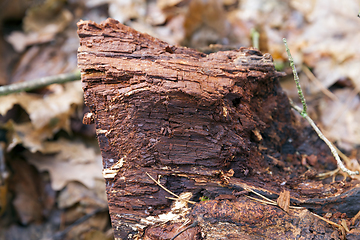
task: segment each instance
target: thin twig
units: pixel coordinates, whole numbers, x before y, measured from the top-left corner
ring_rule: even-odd
[[[278,206],[276,202],[272,201],[271,202],[263,200],[253,197],[249,196],[245,196],[248,198],[262,203],[270,205]]]
[[[290,63],[290,65],[293,71],[294,79],[296,83],[298,91],[299,97],[302,103],[303,109],[302,109],[294,104],[290,98],[289,101],[291,105],[295,110],[299,112],[301,116],[305,118],[310,124],[316,132],[321,139],[327,144],[331,151],[337,162],[338,167],[344,172],[350,175],[356,175],[360,173],[357,171],[352,171],[346,168],[344,164],[342,162],[336,150],[332,144],[322,133],[311,118],[307,115],[307,109],[305,99],[299,82],[299,78],[295,67],[294,62],[289,49],[285,38],[283,39],[286,49],[286,51],[288,55]]]
[[[326,88],[315,76],[309,69],[309,68],[303,65],[302,68],[303,71],[308,78],[327,96],[334,101],[338,101],[339,100],[337,96]]]
[[[0,86],[0,96],[5,95],[11,94],[11,93],[27,91],[33,90],[35,89],[44,87],[52,84],[59,83],[63,83],[71,81],[80,80],[81,76],[80,72],[76,71],[75,73],[71,73],[61,74],[53,76],[43,77],[35,80],[17,83],[9,85],[4,86]]]
[[[165,187],[158,181],[153,178],[149,173],[145,172],[150,179],[154,181],[157,185],[170,194],[176,197],[177,199],[175,200],[182,200],[192,204],[194,204],[197,202],[190,201],[182,198],[176,194],[172,192]]]
[[[278,206],[277,202],[274,201],[253,190],[248,188],[244,188],[246,191],[251,192],[264,199],[264,200],[259,199],[249,196],[245,196],[251,199],[262,203],[271,205]],[[304,207],[290,206],[289,207],[289,208],[296,209],[304,209]]]
[[[267,202],[274,203],[275,203],[276,206],[278,204],[274,201],[266,197],[259,193],[258,193],[255,191],[249,188],[244,188],[244,190],[251,192],[267,201]]]
[[[334,147],[338,154],[343,160],[346,164],[350,165],[351,164],[351,160],[343,153],[335,146]]]
[[[360,211],[352,218],[351,223],[354,227],[355,224],[355,221],[360,217]]]
[[[340,229],[344,228],[340,225],[338,224],[336,224],[336,223],[329,220],[316,214],[312,212],[311,213],[311,214],[320,219],[326,222],[339,228]]]
[[[63,230],[54,234],[52,237],[53,240],[58,240],[65,239],[66,234],[73,228],[78,225],[86,221],[92,217],[93,216],[99,213],[104,212],[108,212],[108,208],[99,208],[88,214],[78,219],[73,223],[67,227]]]
[[[323,173],[318,174],[317,176],[318,178],[323,179],[328,177],[333,176],[339,172],[340,170],[339,166],[338,168],[337,168],[334,170]]]
[[[352,171],[346,168],[342,161],[341,160],[336,150],[330,141],[324,136],[320,130],[309,116],[305,116],[305,118],[310,124],[316,132],[318,134],[319,138],[323,140],[328,146],[330,148],[331,152],[336,160],[337,162],[338,167],[344,172],[350,175],[356,175],[360,173],[357,171]],[[300,113],[302,112],[301,108],[297,106],[290,100],[290,103],[293,108]]]
[[[344,161],[346,165],[350,165],[351,164],[351,160],[335,146],[333,146],[336,150],[340,158]],[[338,166],[338,168],[334,170],[329,172],[323,173],[318,174],[317,177],[321,178],[325,178],[329,176],[335,176],[335,174],[339,172],[341,170]],[[344,173],[342,174],[344,178],[343,181],[345,181],[347,176]],[[334,179],[333,180],[334,182]]]
[[[251,190],[252,193],[254,193],[259,196],[265,199],[266,199],[266,201],[259,199],[248,196],[247,197],[256,201],[271,205],[276,205],[278,204],[274,201],[269,199],[264,196],[263,196],[259,193],[254,192],[256,191]],[[344,227],[331,221],[316,214],[312,212],[309,213],[313,214],[316,217],[322,220],[339,228],[340,229],[344,228],[346,230]],[[302,209],[306,209],[304,207],[300,207],[290,206],[290,208]]]
[[[180,198],[165,197],[165,198],[176,201],[183,200],[181,201],[186,201],[188,203],[192,204],[196,204],[196,202],[188,200],[185,199],[180,196]]]
[[[161,183],[153,178],[150,174],[146,172],[146,175],[152,180],[160,187],[167,192],[172,195],[179,199],[180,197],[176,194],[172,192],[166,188],[162,185],[161,184]]]

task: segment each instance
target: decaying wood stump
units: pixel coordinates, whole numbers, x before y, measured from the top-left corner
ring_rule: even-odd
[[[102,154],[109,208],[116,239],[170,239],[179,231],[185,228],[183,224],[199,223],[181,234],[178,239],[284,239],[307,238],[319,234],[324,239],[337,238],[338,231],[310,214],[308,210],[290,209],[288,213],[276,206],[265,205],[247,198],[245,190],[251,189],[276,200],[282,190],[290,191],[291,201],[296,204],[309,207],[319,214],[341,211],[348,203],[341,203],[349,193],[354,198],[359,197],[359,191],[346,193],[355,184],[345,183],[339,188],[337,184],[326,184],[312,178],[312,174],[301,163],[298,151],[311,151],[318,156],[318,163],[333,167],[337,165],[321,142],[303,137],[286,96],[279,86],[278,77],[282,75],[274,69],[271,56],[260,52],[255,49],[242,48],[238,50],[218,52],[207,55],[188,48],[169,45],[146,34],[142,34],[113,20],[109,19],[100,24],[89,21],[78,22],[80,42],[78,54],[78,65],[81,70],[85,102],[91,111],[83,118],[86,123],[96,123],[96,130]],[[188,197],[195,205],[178,199],[174,205],[173,196],[155,183],[147,174],[151,176],[174,194]],[[332,204],[323,209],[322,201],[333,198]],[[346,212],[353,216],[359,208]]]

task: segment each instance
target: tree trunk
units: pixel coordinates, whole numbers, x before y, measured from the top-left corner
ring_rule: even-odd
[[[275,200],[282,191],[290,193],[292,203],[310,207],[319,214],[323,214],[334,208],[334,212],[345,210],[347,205],[339,203],[349,194],[353,197],[359,196],[359,191],[349,193],[345,191],[355,184],[347,183],[339,188],[337,184],[324,183],[314,179],[314,174],[300,163],[312,154],[317,157],[315,165],[320,168],[323,163],[335,168],[336,164],[322,142],[304,135],[303,131],[312,132],[302,127],[291,111],[288,99],[279,85],[278,78],[281,74],[275,70],[271,56],[250,48],[213,53],[208,55],[183,47],[171,46],[164,42],[125,26],[110,18],[100,24],[89,21],[78,22],[80,42],[78,54],[78,65],[81,70],[85,102],[91,111],[84,118],[85,123],[96,123],[97,135],[102,154],[109,208],[116,239],[170,239],[188,225],[194,226],[181,234],[177,239],[296,239],[313,237],[320,234],[324,240],[339,236],[338,231],[326,223],[316,218],[307,209],[290,209],[286,212],[277,206],[265,205],[247,197],[252,190]],[[353,216],[360,210],[358,206],[346,212]],[[176,201],[175,197],[157,184],[154,180],[179,197]],[[323,207],[324,198],[330,202],[327,209]],[[185,202],[185,198],[193,202]]]

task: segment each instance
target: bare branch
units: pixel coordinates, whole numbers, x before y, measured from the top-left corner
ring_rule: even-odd
[[[9,85],[4,86],[0,86],[0,96],[18,92],[28,91],[47,86],[52,84],[59,83],[63,83],[71,81],[80,80],[81,76],[80,72],[76,71],[75,73],[69,73],[52,76],[44,77],[35,80],[17,83]]]

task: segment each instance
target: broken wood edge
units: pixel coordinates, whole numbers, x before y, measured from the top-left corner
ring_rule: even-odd
[[[308,210],[311,214],[319,219],[320,219],[331,225],[335,226],[341,231],[344,236],[350,231],[345,220],[343,218],[341,221],[341,225],[338,224],[315,213],[312,212],[308,209],[304,207],[288,206],[289,208],[296,209],[304,209]],[[285,208],[279,205],[279,202],[274,202],[276,201],[271,200],[251,189],[247,189],[251,192],[265,199],[265,201],[249,196],[245,196],[256,201],[266,204],[270,205],[277,206],[287,212]],[[351,224],[354,225],[355,225],[355,221],[360,215],[360,210],[352,220]],[[278,200],[281,196],[281,192],[280,194]],[[288,198],[290,201],[290,194]]]
[[[341,221],[341,225],[338,224],[317,214],[312,212],[305,207],[290,206],[290,192],[285,193],[289,205],[285,206],[280,206],[279,201],[276,202],[251,189],[244,186],[243,189],[248,192],[250,192],[264,199],[264,200],[249,196],[245,196],[248,198],[261,203],[269,205],[276,206],[288,213],[288,209],[293,209],[306,210],[314,216],[319,219],[327,223],[336,227],[341,231],[344,236],[350,231],[345,220],[343,218]],[[172,192],[162,185],[149,174],[146,171],[146,175],[152,180],[160,187],[177,198],[166,197],[169,199],[177,201],[185,201],[192,204],[196,204],[196,202],[190,201],[183,198]],[[193,227],[196,227],[202,219],[202,216],[198,216],[198,218],[191,224],[184,229],[179,232],[170,239],[174,240],[184,232]],[[360,210],[356,215],[356,216],[352,218],[352,225],[354,225],[356,220],[360,215]],[[189,219],[187,219],[179,229],[180,229],[188,223]],[[281,198],[283,192],[279,194],[278,200]]]
[[[105,180],[106,179],[111,179],[115,177],[116,176],[120,169],[123,165],[125,161],[126,155],[125,155],[114,164],[109,168],[103,169],[102,174]]]
[[[248,192],[250,192],[264,199],[264,200],[249,196],[245,197],[264,204],[276,206],[288,213],[288,209],[292,209],[307,210],[314,216],[321,220],[325,221],[327,223],[336,227],[341,231],[344,236],[350,231],[345,220],[343,218],[341,221],[341,225],[338,224],[317,214],[312,212],[305,207],[290,206],[290,191],[284,191],[280,193],[278,198],[276,202],[249,188],[243,186],[243,189]],[[178,201],[185,201],[192,204],[196,204],[196,202],[191,201],[187,200],[180,196],[172,192],[165,187],[158,181],[153,178],[150,174],[146,172],[146,175],[160,187],[167,192],[176,197],[176,198],[167,197],[167,199]],[[198,216],[198,219],[194,220],[192,224],[191,224],[171,238],[171,240],[174,240],[184,232],[193,227],[196,227],[202,219],[202,216]],[[286,206],[282,206],[279,202],[279,200],[282,196],[282,194],[286,196]],[[352,225],[354,225],[356,220],[360,215],[360,210],[356,215],[356,216],[352,218]],[[189,221],[191,220],[187,219],[179,229],[186,225]]]

